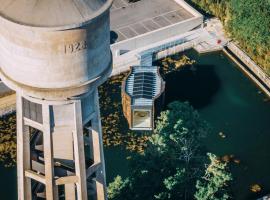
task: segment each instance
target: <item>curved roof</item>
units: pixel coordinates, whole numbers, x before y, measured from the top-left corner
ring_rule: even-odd
[[[154,66],[133,66],[132,68],[132,72],[129,76],[126,81],[126,92],[131,96],[133,105],[152,105],[153,101],[154,98],[159,95],[162,91],[162,87],[163,81],[158,72],[158,67]]]
[[[53,27],[65,27],[69,28],[86,23],[90,20],[101,14],[105,11],[111,6],[112,0],[1,0],[0,7],[0,17],[12,22],[26,26],[35,27],[44,27],[48,28]]]

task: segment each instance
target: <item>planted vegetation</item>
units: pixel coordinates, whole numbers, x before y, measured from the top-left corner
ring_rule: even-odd
[[[188,0],[192,3],[196,5],[204,11],[209,14],[217,16],[223,23],[226,31],[229,36],[237,41],[239,44],[250,56],[256,62],[270,75],[270,7],[270,1],[264,0]]]
[[[10,167],[15,165],[16,161],[16,118],[15,114],[10,114],[5,116],[0,119],[0,161],[3,162],[6,167]]]
[[[232,181],[232,177],[231,173],[227,170],[227,162],[221,162],[221,160],[216,156],[213,154],[209,153],[207,154],[210,160],[210,162],[208,165],[202,178],[197,181],[196,186],[197,191],[196,192],[194,196],[196,200],[224,200],[231,199],[231,197],[226,189],[227,189],[228,183],[228,182]]]
[[[162,67],[161,69],[161,73],[164,75],[171,73],[180,69],[185,66],[190,66],[194,64],[195,64],[195,60],[191,60],[191,59],[184,55],[178,54],[168,57],[165,58],[159,61],[158,61]]]

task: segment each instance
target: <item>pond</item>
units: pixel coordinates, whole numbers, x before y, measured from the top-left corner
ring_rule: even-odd
[[[128,163],[125,159],[132,154],[124,148],[120,147],[106,147],[108,148],[104,148],[104,152],[106,161],[106,173],[107,183],[109,183],[113,181],[116,176],[120,174],[123,177],[127,177],[129,174],[128,167]],[[16,167],[6,168],[1,163],[0,168],[0,200],[17,200],[17,180]]]
[[[254,199],[258,196],[270,192],[270,173],[269,175],[270,163],[269,145],[270,137],[270,104],[269,100],[247,76],[242,73],[235,63],[230,60],[223,52],[199,55],[193,49],[184,53],[190,58],[196,60],[194,67],[186,68],[166,76],[166,104],[176,100],[185,101],[189,101],[193,107],[197,109],[203,118],[209,122],[213,129],[213,134],[210,134],[204,141],[207,150],[220,156],[229,155],[234,155],[236,159],[235,163],[231,165],[232,174],[234,178],[233,189],[235,195],[235,199],[242,200]],[[261,193],[256,195],[250,192],[250,186],[253,184],[259,184],[263,189]],[[225,138],[219,136],[223,134]]]
[[[106,173],[106,178],[107,184],[108,184],[113,181],[116,176],[119,175],[124,178],[128,176],[129,174],[129,168],[127,158],[132,155],[129,151],[128,151],[123,147],[119,146],[117,147],[108,147],[104,148]]]
[[[270,103],[267,98],[250,79],[239,70],[235,63],[228,58],[221,52],[199,55],[193,49],[184,53],[190,58],[196,60],[196,64],[191,67],[184,68],[177,72],[174,72],[166,75],[166,104],[176,100],[185,101],[189,101],[199,112],[203,118],[209,122],[213,129],[213,133],[208,136],[204,141],[207,150],[220,156],[229,155],[233,155],[237,159],[237,163],[232,162],[231,167],[234,179],[233,188],[236,200],[248,200],[264,194],[270,191],[270,178],[269,174],[270,164],[270,154],[268,153],[270,133]],[[129,172],[126,157],[132,155],[128,151],[121,147],[106,147],[104,151],[105,153],[107,182],[111,182],[115,176],[119,174],[124,177],[128,176]],[[5,168],[0,165],[0,200],[16,200],[16,168]],[[263,191],[256,195],[249,191],[252,184],[258,184],[262,186]],[[223,138],[218,134],[221,133],[226,136]],[[156,62],[155,65],[160,65],[160,62]]]
[[[234,179],[232,187],[234,195],[234,199],[241,200],[249,200],[254,199],[270,192],[270,178],[269,174],[270,164],[270,154],[268,153],[270,137],[270,105],[269,98],[239,69],[237,65],[226,56],[223,52],[219,52],[208,54],[197,54],[194,50],[190,50],[183,53],[190,58],[196,60],[196,64],[191,67],[184,67],[179,71],[167,74],[165,78],[166,84],[166,104],[176,100],[183,101],[188,101],[212,127],[212,133],[204,140],[204,144],[208,151],[216,154],[221,157],[225,157],[233,156],[230,168]],[[107,181],[110,183],[114,176],[118,174],[125,177],[129,174],[127,162],[125,158],[130,155],[124,148],[114,147],[105,149],[107,176]],[[262,188],[261,193],[255,194],[250,191],[250,186],[254,184],[259,184]],[[155,65],[162,66],[161,61],[156,61]],[[173,57],[181,57],[180,53]]]

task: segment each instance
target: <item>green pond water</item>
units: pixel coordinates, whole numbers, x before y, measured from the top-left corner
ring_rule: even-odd
[[[240,164],[231,164],[231,170],[234,178],[232,190],[233,189],[236,200],[243,200],[254,199],[270,191],[270,155],[269,151],[270,143],[270,103],[267,98],[258,88],[237,66],[234,62],[233,62],[221,52],[210,54],[199,55],[193,50],[184,53],[189,57],[197,61],[194,68],[186,68],[176,73],[166,76],[166,103],[176,100],[189,101],[194,108],[198,109],[200,114],[213,128],[213,134],[211,134],[204,140],[207,150],[220,156],[233,154],[236,158],[240,160]],[[263,188],[262,192],[256,195],[251,193],[249,189],[251,185],[257,183]],[[225,140],[219,136],[219,132],[223,132],[226,136]]]
[[[233,163],[229,165],[234,179],[232,187],[235,200],[245,200],[254,199],[270,192],[270,103],[268,99],[254,83],[239,69],[237,65],[221,52],[199,55],[193,50],[183,53],[196,61],[196,65],[190,68],[184,68],[178,72],[173,73],[166,76],[166,104],[176,100],[185,101],[189,101],[193,107],[197,109],[203,118],[212,126],[212,133],[203,141],[207,151],[212,152],[220,156],[229,155],[234,155],[236,159],[240,160],[240,164]],[[128,175],[129,171],[125,158],[128,154],[125,150],[118,148],[115,150],[105,152],[108,178],[109,183],[112,179],[112,175],[119,174],[124,177]],[[262,192],[255,194],[250,191],[251,184],[259,184],[262,188]],[[226,136],[225,140],[218,135],[222,131]],[[160,62],[156,62],[155,65],[160,65]]]
[[[204,144],[209,152],[213,152],[220,156],[233,154],[236,158],[240,160],[240,164],[232,164],[231,169],[234,178],[233,185],[233,189],[236,200],[245,200],[254,199],[270,191],[270,119],[270,102],[268,102],[266,96],[258,89],[256,85],[241,72],[236,65],[221,52],[209,54],[199,55],[192,50],[184,53],[189,57],[197,61],[196,65],[191,68],[185,68],[178,72],[173,73],[166,76],[166,104],[175,100],[188,101],[197,109],[203,118],[209,122],[213,129],[213,133],[205,139]],[[129,173],[128,164],[126,158],[130,153],[120,147],[105,148],[105,153],[107,182],[111,182],[116,175],[120,175],[126,177]],[[0,200],[15,200],[17,195],[16,186],[16,168],[5,168],[0,165]],[[262,186],[263,191],[257,195],[253,194],[249,191],[250,185],[257,183]],[[223,132],[226,136],[225,140],[219,136],[218,132]]]

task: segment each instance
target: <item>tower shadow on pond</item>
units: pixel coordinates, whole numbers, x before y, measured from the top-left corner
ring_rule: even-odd
[[[165,106],[172,102],[177,100],[182,101],[186,101],[190,102],[192,106],[196,109],[200,109],[207,106],[211,103],[212,99],[221,87],[221,82],[215,71],[214,65],[195,65],[191,66],[184,66],[181,70],[171,73],[167,74],[165,77],[166,84],[165,97]]]

